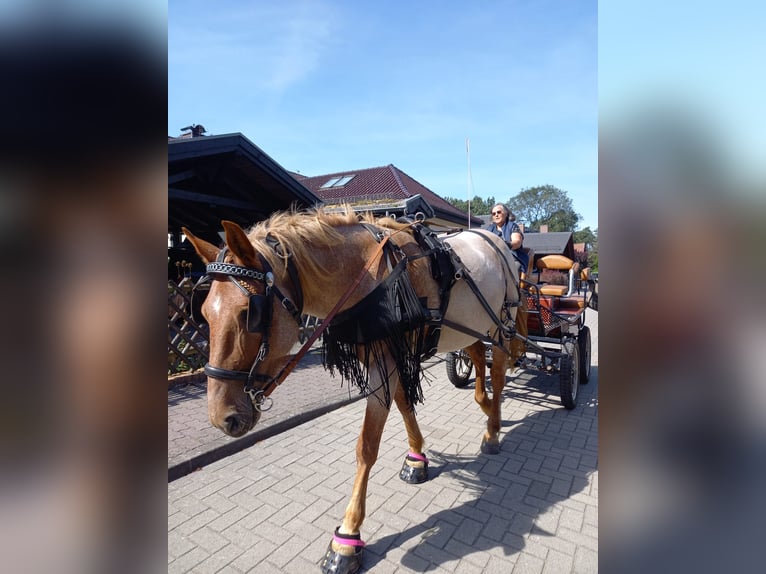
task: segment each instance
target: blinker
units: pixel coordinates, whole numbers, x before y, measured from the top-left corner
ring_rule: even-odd
[[[249,297],[247,319],[247,332],[254,333],[262,332],[265,330],[265,326],[264,315],[266,311],[267,297],[263,295],[250,295]]]

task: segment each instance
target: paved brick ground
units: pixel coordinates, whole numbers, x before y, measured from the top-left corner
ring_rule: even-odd
[[[597,468],[598,356],[597,313],[587,312],[593,331],[593,367],[591,383],[581,388],[577,409],[567,412],[559,403],[557,378],[525,372],[509,377],[504,392],[501,454],[492,456],[480,454],[479,443],[487,420],[473,401],[473,385],[458,390],[449,383],[442,363],[428,369],[432,381],[425,388],[426,401],[417,411],[431,464],[431,479],[422,485],[407,485],[397,478],[406,449],[406,435],[399,415],[394,409],[385,430],[378,461],[371,474],[363,536],[367,543],[364,572],[374,573],[440,572],[471,573],[589,573],[597,571],[598,532],[598,472]],[[333,529],[340,523],[351,489],[355,466],[354,446],[363,415],[363,403],[355,402],[279,433],[168,484],[168,571],[175,573],[241,572],[299,574],[318,571],[317,562],[324,553]],[[196,422],[185,427],[177,419],[194,404],[205,410],[203,398],[172,398],[169,394],[169,436],[188,429],[173,456],[184,458],[183,450],[194,442]],[[280,391],[297,382],[291,376]],[[314,378],[307,373],[322,367],[308,366],[304,376]],[[207,441],[203,428],[200,443]]]
[[[175,479],[199,467],[244,448],[313,417],[361,398],[355,389],[350,392],[347,386],[341,386],[340,378],[334,378],[321,367],[321,357],[319,349],[312,349],[288,378],[272,395],[275,404],[271,410],[264,412],[255,429],[243,438],[235,439],[227,436],[211,425],[207,413],[206,385],[203,374],[200,381],[170,387],[168,395],[168,457],[169,479]]]

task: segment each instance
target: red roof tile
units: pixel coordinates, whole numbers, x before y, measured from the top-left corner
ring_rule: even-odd
[[[455,207],[408,175],[391,164],[386,166],[340,172],[304,178],[299,181],[325,202],[330,203],[369,201],[380,200],[404,200],[419,194],[437,211],[449,216],[457,221],[465,222],[468,214]],[[351,175],[355,176],[343,186],[321,188],[329,180]]]

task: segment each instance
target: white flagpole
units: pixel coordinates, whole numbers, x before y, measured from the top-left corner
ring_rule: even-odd
[[[471,195],[472,187],[471,169],[470,164],[470,148],[469,139],[467,136],[466,141],[466,149],[468,169],[468,228],[471,229],[471,205],[472,193]]]

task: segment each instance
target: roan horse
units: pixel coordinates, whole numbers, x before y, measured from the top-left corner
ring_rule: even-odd
[[[338,215],[319,210],[275,214],[246,233],[235,223],[223,221],[227,246],[223,250],[183,229],[207,267],[210,291],[201,309],[210,327],[210,358],[205,370],[208,376],[208,407],[211,423],[230,436],[240,436],[252,429],[271,400],[268,396],[284,378],[292,348],[298,340],[301,313],[332,319],[323,335],[323,359],[325,367],[358,385],[367,396],[365,417],[356,447],[357,469],[350,500],[321,565],[323,572],[357,572],[361,567],[362,542],[360,536],[369,477],[393,399],[404,420],[409,446],[400,477],[409,483],[426,481],[428,462],[423,452],[424,440],[415,417],[414,406],[422,397],[419,381],[421,359],[434,353],[465,349],[476,367],[475,399],[488,418],[481,451],[492,454],[499,453],[500,409],[519,294],[517,269],[506,243],[488,231],[472,230],[451,233],[437,242],[453,264],[449,277],[439,279],[438,261],[432,257],[439,246],[429,250],[416,240],[416,224],[399,223],[389,218],[359,217],[348,208]],[[485,390],[485,341],[492,341],[491,398]],[[379,325],[381,316],[392,316],[394,325]]]

